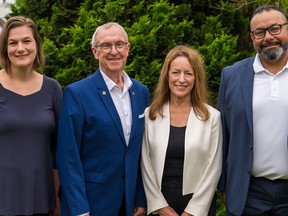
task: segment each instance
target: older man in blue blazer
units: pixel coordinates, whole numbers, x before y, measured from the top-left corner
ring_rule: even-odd
[[[280,8],[270,5],[264,5],[255,10],[250,23],[250,36],[257,54],[256,56],[243,60],[223,69],[220,86],[219,103],[223,128],[223,171],[219,185],[222,192],[222,198],[226,203],[227,215],[231,216],[242,215],[281,216],[288,215],[288,151],[287,147],[288,125],[288,61],[288,34],[287,19],[284,13]]]
[[[99,68],[95,73],[84,79],[74,83],[65,88],[63,95],[63,100],[59,128],[57,155],[57,162],[61,186],[60,194],[62,203],[61,210],[61,215],[122,216],[143,215],[145,212],[146,200],[139,170],[139,159],[144,127],[144,111],[149,102],[149,93],[147,87],[130,78],[123,70],[127,59],[130,47],[127,34],[121,25],[114,23],[106,23],[96,29],[91,42],[93,55],[99,62]]]

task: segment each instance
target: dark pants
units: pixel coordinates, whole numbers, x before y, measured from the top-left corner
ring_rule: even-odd
[[[126,207],[125,198],[123,198],[121,206],[119,211],[118,216],[126,216]]]
[[[265,178],[259,178],[251,177],[247,198],[244,210],[242,216],[260,216],[258,215],[265,216],[288,216],[288,180],[276,180],[272,181]],[[234,215],[228,212],[227,215],[232,216]],[[237,200],[234,201],[237,202]]]
[[[177,214],[181,215],[184,211],[187,205],[191,198],[192,198],[193,194],[189,194],[184,196],[182,194],[182,187],[172,187],[167,185],[162,185],[162,192],[164,196],[170,207],[172,207]],[[208,215],[209,216],[215,216],[216,214],[216,192],[212,201]]]
[[[18,216],[49,216],[50,214],[51,213],[48,213],[44,214],[40,214],[26,215],[15,215]],[[4,216],[5,215],[0,215],[0,216]]]

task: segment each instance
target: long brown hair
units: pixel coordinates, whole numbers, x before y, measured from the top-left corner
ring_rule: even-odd
[[[164,104],[168,102],[170,97],[170,90],[168,82],[169,73],[171,62],[176,58],[180,56],[186,57],[190,63],[193,69],[195,78],[194,86],[191,92],[191,103],[194,111],[197,117],[205,122],[209,117],[209,112],[207,108],[206,104],[208,100],[207,90],[207,86],[204,67],[201,56],[198,51],[187,45],[178,45],[169,51],[166,57],[159,76],[158,84],[154,93],[150,107],[149,113],[149,117],[151,120],[155,120],[157,115],[158,114],[163,117],[163,108]]]
[[[1,32],[0,41],[0,63],[5,70],[5,71],[9,73],[10,71],[10,65],[11,63],[8,56],[7,50],[9,33],[11,29],[19,27],[26,26],[30,28],[34,37],[36,44],[37,51],[36,53],[36,57],[33,64],[33,69],[40,68],[44,69],[45,62],[45,58],[43,49],[42,44],[42,40],[40,36],[37,28],[33,20],[30,20],[32,19],[21,16],[14,16],[7,20],[4,25]]]

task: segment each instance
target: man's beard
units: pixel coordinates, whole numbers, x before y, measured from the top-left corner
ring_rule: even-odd
[[[288,47],[288,43],[283,44],[283,46],[280,42],[280,47],[278,48],[272,48],[264,50],[263,49],[263,45],[258,49],[255,50],[266,60],[269,61],[279,60],[286,52]]]

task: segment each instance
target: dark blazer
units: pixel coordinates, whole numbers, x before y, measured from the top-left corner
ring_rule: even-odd
[[[145,207],[146,203],[145,196],[139,169],[139,160],[144,128],[144,111],[149,102],[149,93],[147,87],[132,79],[133,84],[129,91],[131,100],[132,116],[132,126],[130,138],[128,147],[126,145],[120,119],[109,92],[99,69],[94,74],[80,81],[74,83],[65,88],[63,95],[62,106],[59,123],[59,128],[57,154],[57,163],[61,186],[60,196],[62,204],[61,211],[61,215],[77,215],[90,212],[90,215],[113,215],[117,215],[121,205],[123,196],[125,193],[125,199],[127,216],[133,215],[133,210],[135,206],[141,206]]]
[[[248,191],[253,159],[253,128],[252,105],[253,85],[254,75],[253,64],[255,57],[252,57],[238,62],[231,66],[225,67],[222,72],[220,88],[218,106],[221,115],[223,131],[223,169],[219,185],[220,189],[226,192],[226,207],[230,213],[237,215],[241,215],[245,204]]]

